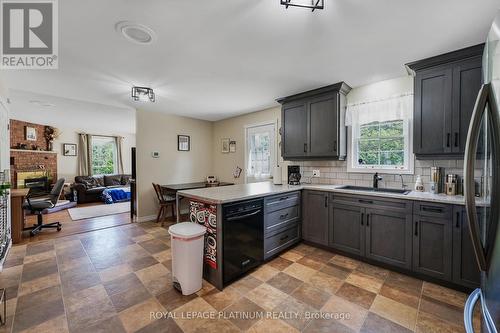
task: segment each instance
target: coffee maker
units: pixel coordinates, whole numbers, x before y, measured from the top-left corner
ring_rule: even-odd
[[[300,173],[300,166],[294,165],[290,165],[292,166],[288,166],[288,184],[291,185],[300,185],[301,174]]]

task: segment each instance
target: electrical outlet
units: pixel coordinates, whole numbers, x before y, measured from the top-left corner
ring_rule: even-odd
[[[320,177],[320,170],[318,169],[314,170],[313,171],[312,173],[313,177]]]

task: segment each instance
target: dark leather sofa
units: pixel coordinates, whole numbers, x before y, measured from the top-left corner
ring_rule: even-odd
[[[115,175],[93,176],[79,176],[75,177],[75,182],[73,185],[73,190],[76,191],[77,199],[77,203],[83,203],[98,202],[102,201],[101,195],[103,191],[107,188],[129,186],[130,182],[131,175],[121,174]]]

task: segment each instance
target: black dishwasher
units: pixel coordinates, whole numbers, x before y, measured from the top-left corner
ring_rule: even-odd
[[[223,277],[224,285],[251,269],[260,265],[263,261],[264,248],[263,239],[264,230],[263,211],[263,204],[262,200],[252,200],[223,206]]]

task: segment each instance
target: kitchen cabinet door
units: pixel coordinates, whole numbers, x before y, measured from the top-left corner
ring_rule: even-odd
[[[412,215],[399,212],[395,212],[388,209],[375,209],[367,208],[365,220],[366,228],[366,249],[365,254],[367,258],[392,265],[407,269],[411,269],[412,252]]]
[[[309,154],[312,157],[338,157],[338,144],[338,125],[338,94],[329,94],[316,98],[315,98],[308,102],[309,114],[310,149]]]
[[[327,192],[313,191],[304,191],[303,198],[303,211],[302,234],[304,240],[327,246],[328,244],[328,219],[329,215],[328,202],[329,197]]]
[[[472,288],[477,288],[480,283],[480,272],[476,260],[469,232],[467,216],[464,206],[455,206],[453,214],[454,218],[453,235],[453,282],[465,286]],[[480,215],[478,221],[482,222]]]
[[[451,281],[452,271],[452,222],[448,219],[442,219],[415,215],[413,219],[413,270],[417,272],[444,280]]]
[[[414,153],[418,155],[436,155],[450,153],[452,152],[451,142],[452,122],[452,68],[448,65],[424,70],[417,72],[415,79],[414,108]]]
[[[307,126],[308,118],[307,104],[305,100],[300,100],[298,101],[290,102],[283,105],[282,110],[282,154],[283,158],[295,158],[307,156],[309,150],[308,135],[309,135]]]
[[[477,96],[482,84],[482,57],[475,57],[454,65],[453,70],[453,98],[452,102],[453,106],[453,128],[452,149],[453,153],[464,154],[467,135],[469,126]]]
[[[351,206],[332,202],[330,206],[331,207],[329,219],[329,246],[336,249],[349,253],[361,256],[364,256],[365,252],[365,236],[364,215],[365,209],[358,206]]]

